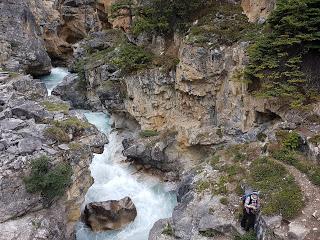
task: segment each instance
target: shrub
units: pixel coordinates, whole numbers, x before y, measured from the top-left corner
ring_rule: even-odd
[[[28,192],[33,193],[40,192],[48,201],[52,201],[55,197],[64,195],[65,190],[71,182],[72,169],[70,165],[65,163],[60,163],[53,167],[50,163],[48,157],[42,155],[42,157],[35,159],[31,161],[31,171],[30,175],[24,178],[25,185]]]
[[[153,130],[144,130],[140,132],[140,136],[144,138],[152,137],[154,136],[158,136],[159,134],[157,131]]]
[[[216,236],[220,234],[219,232],[213,229],[209,229],[204,231],[199,231],[200,234],[205,237],[209,237],[211,238]]]
[[[316,135],[312,137],[309,139],[310,142],[316,145],[319,145],[320,143],[320,135]]]
[[[150,65],[152,58],[152,54],[141,47],[136,46],[132,44],[127,43],[123,43],[116,49],[115,54],[111,60],[112,63],[127,73],[142,69]]]
[[[48,101],[44,101],[43,103],[42,101],[42,106],[43,106],[49,111],[58,111],[66,113],[68,113],[69,109],[69,105],[65,103],[57,103]]]
[[[211,183],[209,181],[203,180],[199,180],[196,184],[196,188],[197,192],[201,193],[211,188]]]
[[[81,120],[76,117],[71,117],[69,118],[61,121],[57,121],[53,122],[53,125],[64,130],[64,131],[68,131],[71,130],[75,132],[80,132],[86,129],[91,127],[91,126],[88,122],[84,121]]]
[[[162,234],[168,235],[169,236],[173,236],[174,232],[173,233],[173,229],[170,223],[167,223],[165,227],[162,232]]]
[[[209,6],[210,6],[216,2],[213,0],[181,0],[177,1],[163,0],[152,0],[146,4],[136,9],[136,18],[133,24],[132,31],[134,35],[138,35],[143,32],[151,33],[156,34],[168,35],[172,34],[176,30],[185,32],[194,18],[196,18],[201,12],[200,10]]]
[[[294,217],[299,214],[303,206],[303,196],[301,190],[297,184],[294,180],[293,176],[289,174],[285,167],[278,163],[268,158],[262,158],[255,161],[251,164],[250,171],[249,180],[250,184],[255,188],[260,190],[263,194],[264,203],[262,208],[262,212],[267,215],[282,214],[284,218],[290,219]]]
[[[71,141],[70,137],[69,136],[65,131],[65,130],[59,127],[53,126],[50,127],[45,129],[45,131],[44,135],[49,138],[60,143],[66,143]]]

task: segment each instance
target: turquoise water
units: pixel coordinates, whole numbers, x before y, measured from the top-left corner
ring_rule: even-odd
[[[76,234],[77,240],[147,240],[150,230],[155,222],[160,219],[171,217],[172,211],[176,204],[176,195],[167,191],[164,185],[160,183],[159,179],[141,174],[135,174],[135,169],[122,161],[126,159],[122,156],[122,143],[123,137],[118,131],[112,131],[110,121],[109,115],[101,112],[84,112],[85,115],[89,122],[93,124],[102,132],[108,136],[109,142],[105,147],[103,154],[95,154],[90,167],[91,174],[94,179],[94,183],[87,192],[84,204],[95,201],[117,200],[122,198],[128,196],[132,199],[137,209],[137,216],[134,222],[123,229],[118,231],[108,232],[94,233],[82,223],[77,224]],[[53,68],[51,74],[42,78],[47,87],[50,96],[52,89],[58,85],[69,72],[63,68]]]
[[[86,113],[87,120],[109,135],[109,144],[105,146],[104,154],[96,154],[90,167],[92,177],[94,178],[94,183],[88,191],[86,195],[85,203],[96,201],[104,201],[112,199],[118,200],[124,197],[129,196],[133,201],[137,209],[137,216],[134,222],[123,229],[119,231],[96,233],[91,232],[84,224],[79,223],[77,230],[77,240],[147,240],[149,232],[155,222],[160,219],[171,217],[172,211],[176,204],[176,198],[175,194],[166,191],[163,185],[159,183],[158,179],[146,176],[142,177],[138,175],[133,174],[135,170],[131,168],[126,164],[120,161],[126,160],[122,155],[122,143],[123,137],[118,132],[114,131],[110,133],[111,127],[107,124],[103,124],[108,122],[108,116],[100,113]]]
[[[51,69],[51,74],[43,76],[40,79],[45,83],[48,93],[49,97],[50,96],[52,91],[58,84],[62,82],[63,78],[69,74],[68,70],[65,68],[57,67]]]

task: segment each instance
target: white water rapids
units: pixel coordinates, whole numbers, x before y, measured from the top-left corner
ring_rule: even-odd
[[[151,177],[144,174],[135,174],[136,170],[122,161],[125,159],[122,154],[123,149],[122,144],[123,136],[119,132],[111,130],[110,121],[108,114],[97,112],[85,112],[85,115],[89,122],[93,124],[102,132],[108,136],[109,142],[105,147],[103,154],[95,154],[92,162],[90,166],[91,174],[94,179],[94,184],[91,186],[86,195],[85,204],[91,202],[97,201],[116,200],[129,196],[134,203],[137,209],[137,216],[134,222],[130,224],[122,230],[108,232],[94,233],[87,227],[83,223],[79,222],[77,226],[76,235],[77,240],[147,240],[149,232],[155,222],[160,219],[170,217],[172,213],[173,209],[176,204],[176,195],[167,191],[157,178]],[[52,81],[60,83],[61,79],[57,81],[56,77],[52,77]],[[52,86],[50,83],[48,86]]]
[[[51,69],[51,74],[41,77],[41,80],[45,83],[48,93],[49,97],[50,96],[53,89],[62,81],[65,76],[69,74],[68,70],[65,68],[57,67]]]

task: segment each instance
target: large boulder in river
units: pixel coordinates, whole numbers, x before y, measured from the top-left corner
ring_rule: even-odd
[[[78,108],[84,108],[84,109],[88,108],[87,99],[85,92],[81,87],[81,80],[80,80],[78,75],[76,74],[68,74],[63,80],[60,84],[53,89],[52,94],[52,95],[59,96],[62,100],[67,101],[69,101],[73,107]]]
[[[121,229],[127,225],[135,219],[137,215],[137,211],[135,205],[129,197],[124,198],[119,200],[112,200],[101,202],[93,202],[86,205],[83,214],[82,219],[94,232],[113,230]]]

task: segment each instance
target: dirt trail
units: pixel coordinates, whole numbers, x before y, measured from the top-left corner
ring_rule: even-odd
[[[306,206],[303,209],[300,215],[292,221],[302,225],[311,230],[304,240],[320,240],[320,220],[318,220],[312,215],[316,212],[317,218],[320,218],[320,187],[315,186],[314,184],[310,182],[306,175],[302,173],[294,167],[279,162],[294,176],[295,180],[298,184],[303,192],[305,198],[305,202]]]

